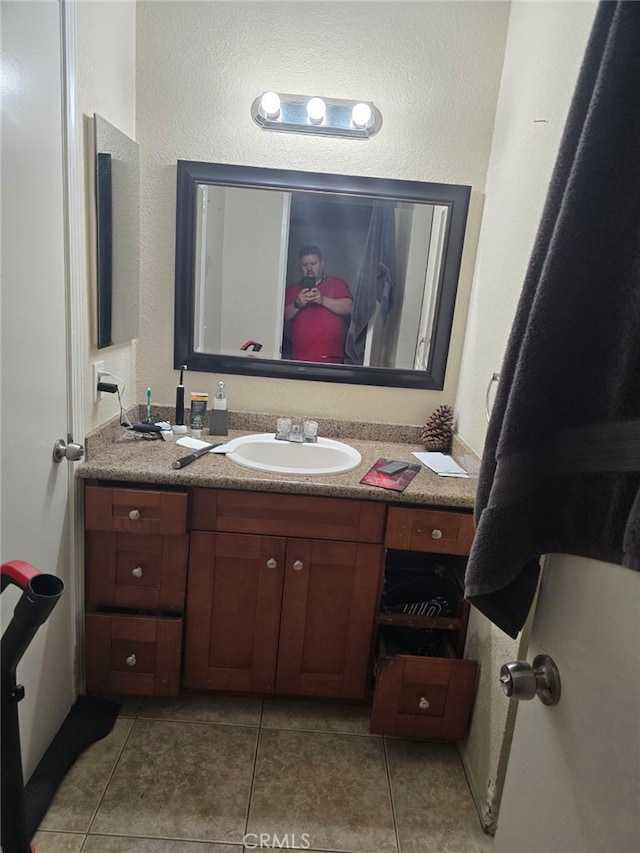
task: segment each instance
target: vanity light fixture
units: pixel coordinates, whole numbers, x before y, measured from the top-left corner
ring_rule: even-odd
[[[279,131],[366,139],[379,131],[382,123],[381,112],[370,102],[364,102],[286,94],[280,94],[270,91],[255,99],[251,107],[251,113],[254,120],[262,129]]]

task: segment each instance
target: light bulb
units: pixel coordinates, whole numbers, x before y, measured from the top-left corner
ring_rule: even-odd
[[[360,128],[366,128],[370,123],[372,116],[372,112],[370,106],[365,103],[358,103],[353,107],[352,114],[352,122],[355,127]]]
[[[267,118],[275,118],[279,115],[281,108],[281,104],[280,97],[274,92],[269,91],[263,94],[260,104],[262,110]]]
[[[311,122],[318,123],[322,121],[325,115],[326,109],[325,102],[319,97],[312,97],[307,104],[307,113]]]

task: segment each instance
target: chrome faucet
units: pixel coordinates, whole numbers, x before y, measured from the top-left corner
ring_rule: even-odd
[[[288,437],[288,441],[292,442],[296,442],[303,443],[303,427],[301,421],[292,421]]]
[[[310,420],[301,421],[297,419],[283,417],[277,419],[277,425],[275,437],[278,440],[287,441],[297,443],[312,443],[317,442],[317,435],[318,425],[316,421]]]

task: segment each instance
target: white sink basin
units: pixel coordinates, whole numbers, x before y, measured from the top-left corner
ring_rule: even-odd
[[[245,467],[275,473],[302,475],[327,475],[345,472],[355,469],[363,459],[357,450],[341,442],[321,437],[314,443],[299,443],[276,440],[272,433],[250,435],[234,439],[226,445],[226,454],[227,458]]]

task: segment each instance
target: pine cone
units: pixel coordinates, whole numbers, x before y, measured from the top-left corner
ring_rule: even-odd
[[[428,419],[422,430],[421,439],[427,451],[433,451],[448,452],[451,450],[453,434],[454,412],[450,406],[446,405],[440,405]]]

